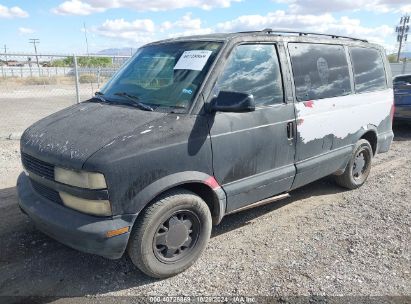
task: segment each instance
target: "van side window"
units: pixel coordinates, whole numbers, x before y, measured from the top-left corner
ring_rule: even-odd
[[[291,59],[293,73],[297,100],[302,101],[313,99],[320,99],[346,95],[351,93],[350,78],[348,64],[345,52],[344,47],[340,45],[314,44],[305,43],[289,43],[288,46]]]
[[[232,52],[223,72],[218,81],[216,88],[220,91],[232,91],[253,94],[257,106],[276,104],[284,102],[283,93],[283,88],[279,64],[276,50],[274,45],[256,44],[238,45]]]
[[[386,88],[386,78],[385,71],[382,59],[379,50],[368,48],[354,47],[350,48],[350,52],[352,61],[354,75],[355,91],[358,93],[369,91],[381,90]]]

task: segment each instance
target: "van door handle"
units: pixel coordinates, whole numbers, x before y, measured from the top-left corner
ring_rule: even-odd
[[[294,122],[288,122],[287,125],[287,138],[291,140],[292,139],[294,138]]]

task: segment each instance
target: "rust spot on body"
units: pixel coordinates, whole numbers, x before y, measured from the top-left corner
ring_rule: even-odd
[[[306,101],[303,103],[305,107],[313,108],[314,104],[314,101],[310,100],[308,101]]]

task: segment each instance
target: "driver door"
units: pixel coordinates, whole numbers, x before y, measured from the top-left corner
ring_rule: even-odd
[[[277,48],[275,44],[243,44],[235,47],[231,53],[224,69],[217,82],[214,92],[231,91],[253,94],[256,105],[256,111],[244,113],[237,113],[217,112],[210,117],[210,133],[212,142],[214,175],[227,194],[227,213],[247,205],[275,195],[290,189],[295,175],[294,159],[295,151],[295,140],[294,136],[295,124],[294,104],[285,102],[281,70],[278,58]]]

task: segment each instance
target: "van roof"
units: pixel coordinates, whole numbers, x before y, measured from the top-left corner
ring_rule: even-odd
[[[300,31],[280,30],[275,30],[268,28],[260,31],[246,31],[242,32],[222,33],[216,33],[200,35],[187,36],[172,38],[155,42],[153,44],[157,43],[161,43],[173,41],[194,40],[206,40],[225,41],[230,40],[234,38],[245,36],[264,36],[271,35],[279,37],[292,37],[329,39],[332,40],[340,39],[359,42],[368,43],[368,40],[334,34],[317,33]]]

